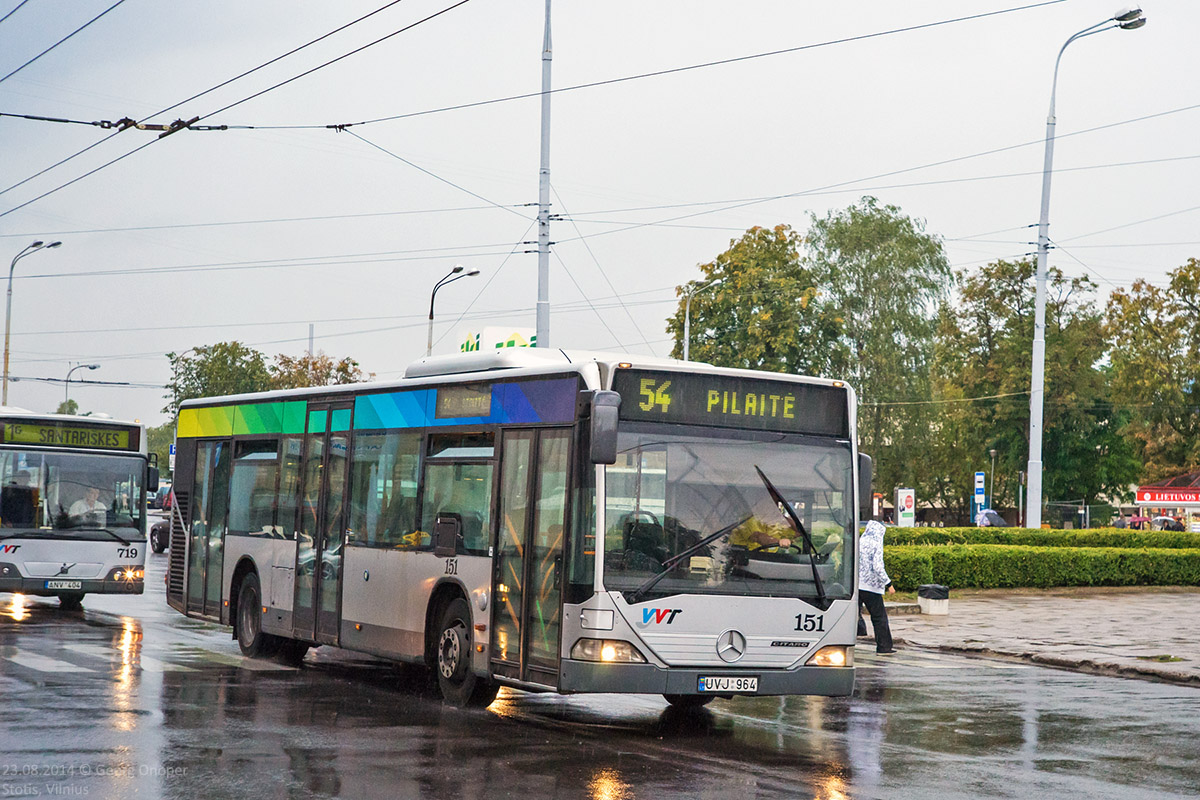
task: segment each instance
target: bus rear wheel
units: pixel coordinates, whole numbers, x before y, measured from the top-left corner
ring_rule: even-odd
[[[236,624],[236,635],[241,652],[247,657],[266,658],[273,656],[279,647],[279,638],[262,631],[261,592],[259,580],[256,573],[250,572],[243,577],[238,595],[238,604]]]
[[[714,697],[710,695],[693,695],[665,694],[664,697],[672,707],[683,709],[694,709],[703,707],[713,701]]]
[[[82,602],[84,595],[83,593],[74,593],[72,594],[62,594],[58,595],[61,609],[74,611],[82,609]]]
[[[470,608],[465,600],[458,598],[449,604],[442,616],[436,648],[435,668],[440,691],[446,702],[456,707],[486,707],[494,701],[498,691],[497,685],[478,676],[471,670],[472,648]]]

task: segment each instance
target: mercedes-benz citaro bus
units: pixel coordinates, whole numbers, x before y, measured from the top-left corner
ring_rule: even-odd
[[[148,459],[144,425],[105,418],[40,414],[13,407],[0,407],[0,591],[22,595],[57,596],[63,608],[79,608],[86,593],[142,594],[146,551],[146,493],[157,487],[157,469]]]
[[[167,601],[188,616],[229,624],[245,655],[300,660],[312,646],[330,645],[433,668],[446,701],[456,705],[489,704],[501,685],[536,691],[663,694],[674,705],[702,705],[715,696],[851,693],[857,616],[855,542],[861,495],[869,486],[870,459],[855,450],[855,392],[842,382],[716,367],[695,363],[545,350],[510,349],[421,359],[397,382],[324,387],[187,401],[179,411]]]

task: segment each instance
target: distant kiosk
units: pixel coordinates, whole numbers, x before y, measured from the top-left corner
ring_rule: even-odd
[[[537,339],[535,330],[531,328],[510,328],[495,326],[484,327],[483,332],[466,332],[460,347],[461,352],[474,352],[508,348],[535,348]]]

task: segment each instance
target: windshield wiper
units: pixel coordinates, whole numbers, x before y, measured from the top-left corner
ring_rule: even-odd
[[[772,499],[777,505],[794,530],[800,534],[807,546],[811,569],[820,607],[823,609],[828,607],[828,603],[815,561],[816,553],[816,548],[809,534],[793,508],[775,487],[762,470],[756,464],[755,468]]]
[[[128,546],[132,544],[132,540],[127,540],[114,532],[106,528],[86,527],[74,527],[60,530],[82,531],[89,532],[100,532],[105,533],[119,541],[124,545]]]
[[[670,572],[683,559],[705,546],[727,535],[753,518],[753,514],[739,521],[727,526],[704,538],[695,544],[681,552],[669,558],[662,563],[662,571],[653,576],[638,587],[629,595],[628,602],[634,602],[643,594],[648,591]]]

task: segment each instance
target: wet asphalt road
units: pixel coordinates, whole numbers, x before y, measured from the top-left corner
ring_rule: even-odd
[[[862,653],[854,698],[743,698],[717,701],[703,712],[675,713],[660,697],[533,695],[505,690],[488,711],[464,711],[445,708],[420,673],[326,648],[311,653],[301,669],[243,659],[226,630],[186,619],[164,605],[162,584],[166,555],[150,556],[146,596],[86,598],[84,612],[62,612],[53,600],[29,599],[22,609],[0,594],[0,686],[4,719],[0,731],[0,797],[210,798],[590,798],[594,800],[724,798],[1014,797],[1162,798],[1200,795],[1200,689],[1084,675],[1007,662],[910,651],[885,659]]]

